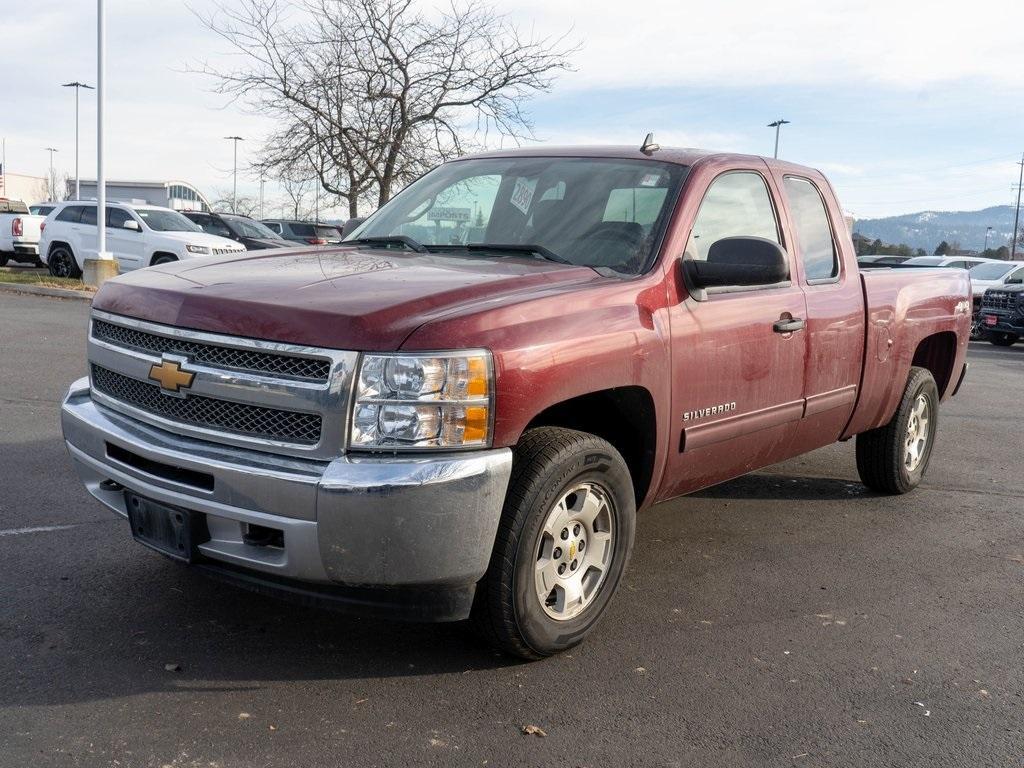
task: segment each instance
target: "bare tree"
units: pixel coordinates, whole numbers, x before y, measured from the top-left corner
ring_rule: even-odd
[[[259,209],[259,197],[240,195],[233,199],[232,189],[214,189],[211,207],[215,212],[224,213],[236,213],[243,216],[254,217],[258,215]]]
[[[321,188],[347,203],[351,217],[356,215],[361,200],[381,206],[397,190],[438,162],[486,144],[491,132],[516,141],[532,136],[532,126],[523,106],[533,94],[549,91],[558,74],[569,69],[570,48],[564,38],[527,37],[506,18],[481,0],[455,0],[443,10],[421,10],[414,0],[246,0],[241,6],[220,2],[213,13],[199,18],[221,38],[241,64],[233,68],[204,63],[192,69],[215,79],[214,91],[241,102],[255,112],[276,118],[281,127],[264,145],[261,169],[272,178],[305,166],[312,169]]]

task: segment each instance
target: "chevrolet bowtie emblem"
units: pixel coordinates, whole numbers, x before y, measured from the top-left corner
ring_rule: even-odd
[[[182,389],[190,387],[195,377],[194,373],[182,370],[179,362],[167,359],[163,359],[160,364],[155,364],[150,368],[149,378],[159,383],[163,391],[177,394]]]

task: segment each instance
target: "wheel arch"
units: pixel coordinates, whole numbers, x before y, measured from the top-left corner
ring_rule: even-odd
[[[916,348],[910,365],[927,369],[933,376],[941,399],[945,397],[951,386],[955,384],[954,379],[954,368],[957,356],[957,335],[951,331],[942,331],[922,338]]]
[[[641,507],[651,488],[656,459],[657,439],[657,424],[654,398],[644,386],[631,385],[600,390],[576,396],[549,406],[532,418],[525,429],[540,427],[563,427],[589,433],[608,441],[622,456],[630,470],[637,507]]]
[[[174,252],[158,250],[152,253],[149,260],[149,266],[153,266],[158,258],[165,257],[169,257],[175,261],[180,261],[180,256]]]

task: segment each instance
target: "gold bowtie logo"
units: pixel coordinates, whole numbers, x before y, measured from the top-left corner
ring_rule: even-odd
[[[181,364],[176,361],[164,359],[160,364],[155,364],[150,368],[149,378],[159,383],[162,389],[172,393],[178,393],[180,389],[191,387],[195,374],[181,369]]]
[[[576,554],[576,545],[574,541],[570,546],[569,552],[569,556],[570,558],[574,558]]]

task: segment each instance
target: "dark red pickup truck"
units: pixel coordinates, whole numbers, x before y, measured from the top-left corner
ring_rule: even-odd
[[[355,230],[343,247],[216,257],[141,270],[105,284],[95,298],[89,336],[89,375],[72,385],[63,407],[63,429],[73,462],[90,493],[128,520],[139,542],[242,586],[324,604],[426,620],[474,619],[499,648],[533,659],[571,647],[590,631],[616,590],[630,554],[637,510],[855,435],[860,477],[874,491],[896,494],[914,489],[926,469],[936,434],[939,404],[961,386],[971,317],[970,284],[963,270],[859,272],[838,203],[825,177],[811,169],[768,159],[648,147],[527,150],[474,156],[447,163],[410,186]]]

